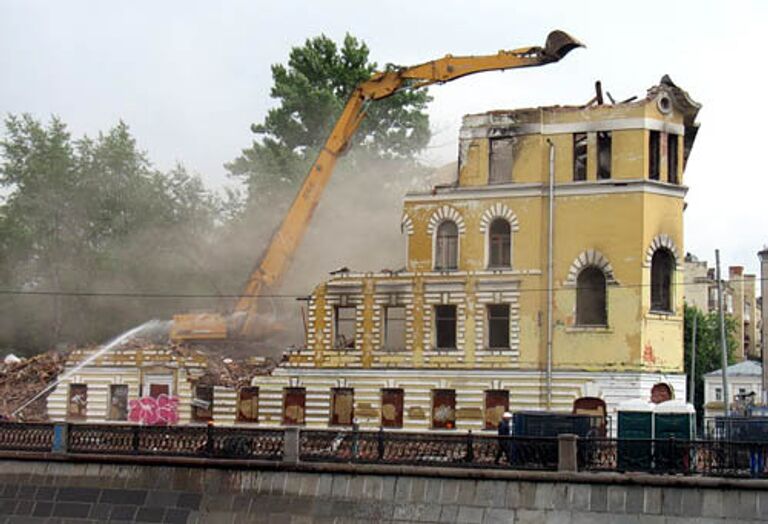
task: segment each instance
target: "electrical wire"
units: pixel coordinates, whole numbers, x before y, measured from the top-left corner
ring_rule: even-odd
[[[270,298],[287,299],[307,299],[307,294],[274,293],[266,294],[222,293],[215,294],[209,293],[168,293],[116,291],[85,291],[0,289],[0,295],[11,296],[42,296],[112,298],[139,299],[208,299]],[[627,289],[652,287],[651,283],[634,284],[606,283],[606,289],[613,289],[620,288]],[[669,284],[674,287],[686,287],[709,286],[717,284],[713,282],[681,282]],[[545,292],[550,290],[546,287],[524,288],[512,288],[508,291],[517,293],[530,292]],[[574,285],[553,287],[552,291],[575,291],[586,287]],[[735,279],[724,281],[729,284],[734,283],[757,283],[768,279]]]

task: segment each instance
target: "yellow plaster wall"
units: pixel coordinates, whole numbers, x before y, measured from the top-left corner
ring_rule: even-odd
[[[407,269],[413,273],[412,355],[386,355],[386,366],[406,362],[415,367],[436,367],[511,366],[526,369],[544,369],[546,362],[546,284],[548,196],[534,192],[509,194],[492,198],[449,192],[444,199],[431,196],[408,198],[403,207],[414,228],[409,237]],[[596,186],[596,132],[588,132],[588,180],[584,187],[593,187],[594,194],[556,196],[554,268],[554,367],[563,370],[611,370],[682,371],[682,288],[674,288],[674,313],[663,315],[650,312],[650,268],[645,254],[654,238],[661,234],[670,237],[682,257],[682,197],[619,189],[608,181]],[[487,358],[481,363],[475,354],[484,342],[476,339],[474,311],[482,305],[475,303],[474,292],[481,277],[473,276],[486,270],[487,235],[480,231],[483,212],[501,204],[514,211],[519,229],[512,233],[512,271],[519,284],[519,355],[513,364],[507,357]],[[431,330],[424,313],[431,308],[423,294],[433,263],[433,235],[427,232],[433,214],[447,206],[459,213],[464,228],[459,237],[459,270],[464,280],[464,348],[456,354],[429,355],[430,347],[424,347],[425,330]],[[572,262],[586,250],[596,250],[609,260],[616,283],[608,286],[608,327],[599,328],[575,327],[575,285],[567,280]],[[548,139],[554,142],[556,183],[573,187],[573,134],[564,133],[551,135],[519,135],[512,177],[515,184],[546,184],[548,177]],[[651,118],[681,125],[683,117],[676,113],[661,115],[654,101],[619,106],[608,105],[580,110],[558,109],[523,112],[520,123],[541,123],[606,122],[606,129],[611,129],[611,123],[624,118]],[[647,179],[648,129],[612,129],[612,181]],[[459,176],[459,187],[488,190],[488,138],[478,138],[462,143],[464,160]],[[334,354],[322,359],[322,366],[346,366],[353,362],[348,355]],[[377,350],[365,342],[363,367],[380,365]],[[371,326],[373,291],[367,287],[363,326]],[[682,167],[683,136],[679,139],[678,153]],[[316,330],[322,330],[322,315],[316,316]],[[677,272],[674,282],[682,282],[682,273]],[[661,158],[662,169],[666,169],[666,159]],[[606,193],[603,187],[618,189]],[[318,295],[318,306],[324,298]]]
[[[459,185],[463,187],[480,186],[488,185],[489,171],[489,164],[488,160],[489,154],[489,143],[487,139],[473,140],[467,144],[465,152],[465,157],[459,173]]]

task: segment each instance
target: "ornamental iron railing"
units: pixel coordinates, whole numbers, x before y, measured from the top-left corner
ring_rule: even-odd
[[[668,439],[664,440],[624,439],[578,439],[577,444],[578,470],[583,471],[626,472],[644,472],[656,474],[673,474],[730,477],[768,478],[768,443],[715,440],[684,440]]]
[[[54,425],[47,423],[24,423],[0,422],[0,450],[25,451],[50,451],[53,445]]]
[[[281,460],[283,447],[283,431],[270,429],[187,426],[136,426],[114,425],[78,425],[69,426],[68,437],[68,452],[73,453],[152,455],[206,457],[241,459]]]
[[[300,459],[306,461],[375,463],[401,465],[415,465],[501,468],[557,470],[557,438],[535,438],[499,437],[483,435],[397,432],[386,432],[303,430],[300,437],[299,450]]]
[[[636,472],[700,476],[768,478],[768,443],[731,440],[658,440],[560,437],[500,437],[486,434],[435,432],[324,430],[289,428],[265,429],[261,428],[200,426],[154,426],[95,424],[37,424],[0,422],[0,450],[16,452],[46,452],[86,455],[183,457],[238,461],[264,460],[271,461],[342,462],[372,464],[555,471],[560,466],[568,470],[574,454],[579,472]],[[568,455],[558,456],[561,450],[571,450]]]

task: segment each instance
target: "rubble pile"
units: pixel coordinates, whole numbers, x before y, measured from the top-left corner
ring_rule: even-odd
[[[9,417],[17,408],[40,392],[48,385],[55,380],[64,367],[66,355],[55,350],[26,359],[22,359],[18,362],[0,363],[0,416]],[[28,421],[47,421],[46,394],[25,409],[19,418]]]
[[[257,358],[233,359],[217,353],[205,353],[206,365],[206,371],[198,380],[199,384],[222,386],[236,389],[242,387],[251,385],[251,380],[254,376],[270,374],[277,364],[271,359]]]

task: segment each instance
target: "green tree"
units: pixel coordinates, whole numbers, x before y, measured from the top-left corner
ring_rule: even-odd
[[[249,188],[249,202],[255,206],[286,199],[293,195],[298,184],[306,174],[352,92],[359,83],[369,78],[378,66],[369,60],[369,47],[348,33],[340,46],[324,35],[307,40],[303,46],[291,49],[287,65],[277,64],[272,66],[273,86],[270,95],[279,101],[278,106],[270,110],[262,123],[251,125],[257,139],[242,154],[226,166],[231,174],[243,178]],[[351,151],[364,152],[368,157],[386,159],[410,159],[428,144],[430,137],[428,117],[424,111],[430,98],[425,89],[413,91],[404,90],[388,98],[371,104],[366,110],[367,115],[351,144]]]
[[[0,307],[0,344],[29,354],[59,342],[99,342],[153,316],[165,317],[176,311],[193,307],[180,301],[92,297],[86,293],[111,291],[183,293],[213,290],[209,262],[211,246],[221,223],[219,215],[223,202],[204,187],[200,179],[179,165],[166,174],[154,169],[123,121],[95,138],[73,140],[58,117],[44,125],[29,115],[10,116],[5,120],[6,134],[0,141],[0,185],[7,195],[0,205],[0,287],[7,290],[66,292],[62,294],[7,296]]]
[[[694,317],[696,318],[696,359],[694,384],[695,382],[695,406],[699,415],[703,416],[703,401],[704,387],[703,376],[707,373],[721,368],[721,346],[719,317],[717,312],[705,313],[695,307],[685,305],[684,326],[685,370],[690,386],[690,372]],[[736,326],[735,321],[732,317],[726,315],[725,326],[729,365],[735,363],[735,353],[737,345],[735,337]]]

